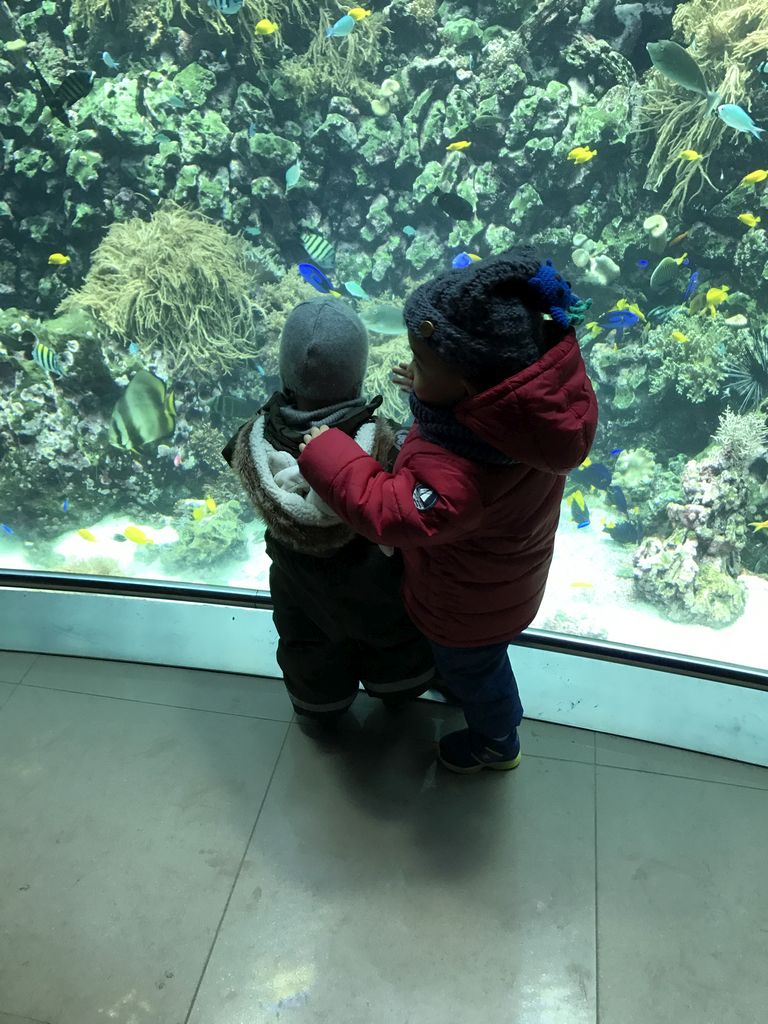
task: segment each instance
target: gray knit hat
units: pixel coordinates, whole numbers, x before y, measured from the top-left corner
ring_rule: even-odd
[[[311,401],[329,405],[360,396],[367,365],[368,353],[368,335],[365,325],[353,309],[337,298],[321,297],[301,302],[291,311],[284,324],[280,340],[279,367],[284,390]]]

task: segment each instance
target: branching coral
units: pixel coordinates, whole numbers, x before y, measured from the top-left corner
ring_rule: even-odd
[[[368,100],[379,91],[365,76],[373,77],[379,67],[384,34],[392,34],[385,26],[383,15],[374,15],[359,22],[352,33],[341,40],[326,37],[326,30],[336,19],[327,11],[321,10],[318,25],[306,51],[283,62],[280,67],[280,75],[298,104],[305,105],[312,96],[316,100],[318,95],[338,93]]]
[[[706,172],[709,156],[719,146],[729,129],[718,117],[707,114],[703,97],[692,98],[689,92],[653,70],[648,74],[644,88],[644,103],[641,115],[642,131],[656,130],[657,136],[645,183],[646,188],[657,190],[669,173],[675,172],[674,186],[662,209],[679,214],[687,201],[699,193],[706,182],[714,187]],[[718,91],[721,103],[744,103],[757,77],[749,64],[750,58],[768,47],[768,3],[764,0],[748,0],[734,7],[733,0],[690,0],[679,6],[672,18],[675,34],[687,40],[695,35],[696,43],[692,55],[702,68],[710,87]],[[687,162],[679,160],[679,153],[685,149],[695,149],[704,155],[701,161]]]
[[[92,264],[82,287],[65,298],[56,312],[85,309],[110,330],[129,342],[135,340],[146,353],[159,346],[170,372],[180,374],[193,370],[206,379],[231,370],[242,360],[253,357],[257,350],[249,288],[253,279],[246,259],[247,245],[201,215],[189,212],[169,201],[164,201],[148,223],[138,218],[113,224],[93,255]]]
[[[280,23],[284,20],[311,29],[316,7],[308,0],[275,0],[268,5],[262,0],[245,0],[238,16],[225,16],[216,10],[205,0],[72,0],[70,14],[71,23],[77,28],[83,28],[92,34],[112,21],[117,28],[142,34],[151,45],[156,45],[164,31],[172,24],[184,23],[199,29],[200,20],[206,29],[221,34],[239,33],[251,46],[254,56],[258,56],[261,50],[260,42],[253,31],[256,23],[266,16]]]
[[[407,397],[391,380],[392,367],[402,361],[409,361],[410,355],[407,343],[403,337],[398,337],[378,345],[372,345],[369,350],[368,367],[364,384],[364,393],[371,396],[381,394],[384,400],[379,410],[381,414],[401,423],[409,416]]]
[[[721,450],[725,461],[732,466],[744,468],[750,465],[755,459],[765,454],[768,447],[768,427],[762,414],[756,411],[749,412],[741,415],[727,408],[720,416],[718,428],[714,436],[715,443]]]

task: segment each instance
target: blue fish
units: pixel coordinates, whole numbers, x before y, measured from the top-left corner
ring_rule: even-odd
[[[758,126],[754,122],[749,114],[740,106],[736,104],[723,104],[718,107],[718,115],[724,123],[738,131],[749,132],[760,140],[761,134],[767,130]]]
[[[597,323],[603,330],[607,334],[614,330],[615,334],[614,340],[617,344],[621,341],[624,331],[634,326],[639,322],[640,318],[637,314],[628,309],[622,309],[620,310],[612,310],[598,318]]]
[[[335,290],[333,284],[319,268],[309,263],[299,263],[298,268],[300,275],[317,290],[326,295]]]
[[[611,450],[610,455],[613,456],[617,456],[623,449],[619,448],[615,448]]]
[[[336,36],[341,37],[349,35],[354,29],[356,22],[352,15],[346,14],[334,23],[334,25],[326,29],[326,37]]]
[[[641,259],[637,261],[637,266],[641,268],[645,268],[649,265],[649,261],[646,259]]]
[[[451,267],[456,268],[463,268],[469,266],[474,262],[466,252],[460,252],[452,261]]]
[[[611,485],[606,490],[613,503],[624,515],[628,515],[628,507],[625,495],[622,489],[619,485]]]
[[[638,323],[640,318],[636,313],[628,309],[616,309],[603,314],[597,321],[600,327],[607,331],[614,330],[618,328],[628,329]]]
[[[65,513],[69,511],[70,503],[69,505],[69,500],[65,497],[62,508]]]
[[[14,535],[14,531],[11,527],[4,523],[0,523],[0,527],[6,534],[10,536]]]
[[[108,51],[104,51],[101,55],[101,58],[104,64],[109,68],[113,70],[119,70],[119,63],[112,57]]]
[[[643,538],[644,532],[642,524],[629,521],[619,523],[612,526],[607,525],[603,527],[603,531],[608,533],[613,539],[622,544],[631,543],[639,543]]]
[[[695,293],[698,287],[698,283],[700,274],[699,271],[693,271],[683,294],[682,301],[684,303],[690,300]]]
[[[574,470],[570,475],[581,484],[586,483],[599,489],[607,489],[612,480],[612,470],[601,463],[597,462],[585,467]]]
[[[239,12],[243,4],[243,0],[208,0],[208,5],[215,10],[224,15],[232,15]]]
[[[129,354],[134,355],[138,353],[139,347],[137,343],[134,341],[129,344]]]
[[[254,137],[257,132],[257,125],[254,123],[252,123],[248,126],[247,133],[249,139]]]
[[[410,237],[414,236],[416,233],[416,229],[410,225],[405,225],[402,230],[403,233]]]

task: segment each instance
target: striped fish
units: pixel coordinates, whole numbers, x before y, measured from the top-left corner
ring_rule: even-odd
[[[176,413],[173,392],[167,390],[164,382],[153,374],[145,370],[140,370],[134,376],[115,406],[111,419],[109,431],[109,440],[112,445],[138,453],[145,445],[150,445],[170,436],[175,429]]]
[[[61,368],[57,354],[47,346],[36,339],[33,345],[32,352],[32,358],[36,364],[42,368],[47,373],[54,373],[62,377],[63,373]]]
[[[301,241],[305,250],[312,260],[324,268],[334,268],[336,253],[334,247],[325,239],[321,235],[314,233],[301,234]]]
[[[77,71],[67,75],[53,93],[54,103],[61,107],[70,107],[78,100],[82,98],[90,92],[92,83],[90,73],[83,71]]]

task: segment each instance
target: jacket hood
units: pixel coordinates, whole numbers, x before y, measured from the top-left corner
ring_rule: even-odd
[[[597,429],[597,402],[574,332],[570,331],[563,336],[561,327],[547,320],[545,329],[553,340],[561,338],[532,365],[488,389],[459,403],[455,408],[456,419],[489,444],[518,462],[543,471],[565,474],[579,466],[589,453]]]

